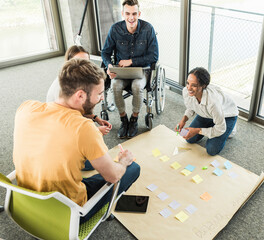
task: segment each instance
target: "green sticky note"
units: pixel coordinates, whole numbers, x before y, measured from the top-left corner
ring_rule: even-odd
[[[202,167],[202,170],[207,170],[208,168],[209,167],[206,166]]]

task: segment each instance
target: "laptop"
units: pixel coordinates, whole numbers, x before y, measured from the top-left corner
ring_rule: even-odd
[[[110,72],[115,73],[117,74],[116,78],[123,79],[134,79],[143,78],[143,68],[141,67],[122,67],[114,66],[109,68]]]

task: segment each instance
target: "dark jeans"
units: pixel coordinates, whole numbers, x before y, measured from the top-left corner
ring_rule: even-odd
[[[219,153],[224,147],[226,143],[226,141],[234,128],[235,125],[237,120],[237,116],[233,117],[231,117],[225,118],[226,124],[226,132],[220,136],[213,138],[207,140],[206,145],[206,150],[209,155],[213,156]],[[198,128],[207,128],[212,127],[216,124],[214,124],[212,119],[204,118],[198,115],[197,115],[190,125],[189,127]],[[198,134],[186,141],[189,143],[196,143],[201,140],[204,136],[199,134]]]
[[[123,191],[127,191],[128,188],[136,181],[139,176],[140,172],[140,167],[137,163],[133,162],[130,166],[128,166],[126,171],[122,178],[121,179],[118,194],[122,193]],[[106,182],[102,176],[99,174],[97,174],[93,176],[88,178],[84,178],[82,181],[86,186],[88,199],[92,197]],[[80,218],[80,223],[82,223],[88,220],[97,212],[107,203],[110,201],[112,194],[112,187],[105,195],[92,209],[86,216]]]

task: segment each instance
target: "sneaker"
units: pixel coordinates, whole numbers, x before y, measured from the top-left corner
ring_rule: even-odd
[[[235,125],[232,131],[228,137],[229,139],[234,137],[235,136],[237,131],[236,126],[237,125]]]
[[[120,118],[122,123],[121,124],[120,129],[118,131],[118,138],[124,139],[123,138],[127,137],[128,130],[129,126],[128,118],[126,114],[125,116]]]
[[[134,117],[132,114],[130,120],[129,124],[128,133],[128,138],[131,138],[135,136],[138,132],[138,122],[137,124],[138,117]]]

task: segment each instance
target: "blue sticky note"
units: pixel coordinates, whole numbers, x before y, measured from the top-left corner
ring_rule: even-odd
[[[213,172],[215,175],[220,176],[223,174],[223,171],[218,168],[216,168]]]
[[[195,166],[188,164],[190,165],[188,165],[184,168],[192,172],[195,168]]]
[[[232,168],[232,164],[227,160],[224,164],[224,165],[227,170]]]

